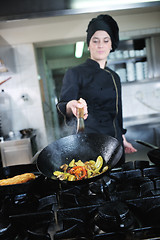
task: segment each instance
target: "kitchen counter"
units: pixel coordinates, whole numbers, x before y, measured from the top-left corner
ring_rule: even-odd
[[[28,164],[32,162],[32,158],[35,153],[37,152],[36,135],[35,132],[34,134],[19,137],[6,138],[5,141],[1,141],[0,144],[0,158],[1,166],[4,167],[12,165],[23,164]]]
[[[156,124],[158,123],[159,125],[160,121],[160,113],[155,113],[157,114],[150,114],[138,116],[132,117],[127,117],[123,119],[124,123],[124,127],[127,128],[129,126],[131,126],[143,124],[148,124],[152,123]]]
[[[128,141],[132,143],[132,144],[137,150],[137,152],[132,154],[126,154],[126,161],[134,161],[135,159],[142,160],[146,159],[146,157],[149,161],[147,154],[151,148],[143,146],[142,145],[135,142],[135,140],[139,140],[144,141],[156,146],[160,146],[160,118],[158,122],[158,117],[156,117],[154,118],[150,118],[151,121],[150,122],[148,117],[147,119],[146,117],[146,121],[140,121],[140,119],[131,123],[131,120],[127,127],[126,126],[127,124],[124,126],[128,129],[127,130],[126,137]]]

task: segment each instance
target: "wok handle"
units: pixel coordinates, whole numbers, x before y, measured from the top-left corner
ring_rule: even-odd
[[[149,147],[153,149],[158,149],[160,148],[156,146],[146,142],[139,140],[135,140],[136,142],[142,145]]]
[[[77,119],[77,133],[82,132],[84,132],[84,127],[85,129],[84,122],[84,108],[77,108],[77,116],[78,114]]]
[[[84,118],[84,108],[77,108],[77,112],[78,120],[80,118]]]

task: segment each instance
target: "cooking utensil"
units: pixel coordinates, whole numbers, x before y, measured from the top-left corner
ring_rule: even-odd
[[[143,141],[139,140],[136,140],[136,142],[148,147],[152,148],[153,149],[158,149],[160,148],[156,146],[151,144],[152,143],[150,143]]]
[[[37,176],[35,180],[32,180],[25,183],[17,184],[12,185],[0,186],[0,196],[10,194],[8,195],[17,194],[26,193],[30,191],[37,182],[39,177],[40,177],[40,174],[36,166],[36,164],[23,164],[21,165],[16,165],[4,167],[0,168],[0,179],[3,179],[13,177],[20,174],[32,172],[33,173]]]
[[[26,128],[28,129],[23,129],[19,131],[23,136],[27,136],[32,134],[33,130],[32,128]]]
[[[150,151],[147,153],[147,154],[151,162],[157,165],[160,165],[160,148],[154,145],[147,142],[142,141],[140,140],[136,140],[136,142],[145,146],[154,149]]]
[[[37,162],[37,167],[41,173],[45,176],[54,180],[59,181],[53,174],[54,171],[60,170],[60,166],[64,164],[69,164],[72,159],[78,160],[82,160],[84,162],[88,160],[95,160],[100,155],[103,157],[104,161],[103,167],[104,166],[108,165],[110,171],[117,163],[121,157],[123,152],[122,147],[117,139],[113,138],[113,137],[100,134],[96,134],[92,133],[88,134],[82,133],[77,134],[68,136],[60,139],[50,144],[42,150],[38,157]],[[86,183],[94,181],[100,178],[105,175],[108,171],[87,179],[76,181],[61,181],[62,185],[64,183],[70,185],[74,185]]]
[[[85,125],[84,124],[84,108],[78,108],[77,111],[78,115],[77,120],[77,133],[84,132]]]

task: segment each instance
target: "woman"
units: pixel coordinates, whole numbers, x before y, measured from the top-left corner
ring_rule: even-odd
[[[86,62],[67,71],[63,80],[63,84],[61,92],[60,101],[57,105],[58,110],[65,118],[68,123],[74,118],[76,119],[77,115],[77,108],[84,108],[85,130],[86,133],[97,133],[109,135],[117,138],[124,148],[126,154],[137,151],[126,139],[124,135],[126,131],[123,127],[122,114],[121,91],[121,85],[119,76],[112,70],[106,66],[108,56],[110,52],[115,50],[118,46],[119,40],[119,29],[115,20],[110,15],[100,15],[97,17],[92,19],[89,23],[87,31],[87,39],[88,49],[90,53],[90,58],[86,60]],[[120,166],[125,160],[124,153],[119,163]]]

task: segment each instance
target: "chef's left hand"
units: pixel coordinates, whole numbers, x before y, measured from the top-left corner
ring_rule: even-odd
[[[123,142],[125,153],[132,153],[137,152],[137,149],[134,148],[132,144],[127,141],[124,135],[122,135],[123,137]]]

